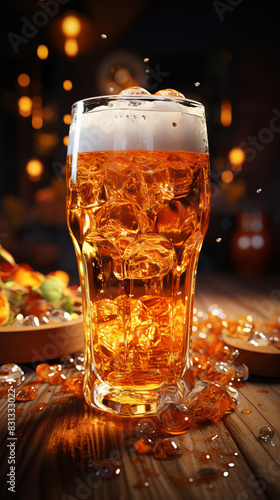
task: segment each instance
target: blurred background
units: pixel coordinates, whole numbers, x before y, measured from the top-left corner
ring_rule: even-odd
[[[66,224],[64,173],[71,105],[76,100],[98,95],[114,94],[131,85],[143,86],[152,93],[165,88],[174,88],[188,97],[202,102],[206,108],[210,149],[212,201],[210,226],[204,243],[199,265],[201,270],[252,275],[279,272],[280,222],[280,168],[280,94],[278,18],[270,5],[263,2],[258,5],[248,1],[218,1],[92,0],[1,0],[0,163],[0,243],[14,255],[18,263],[25,262],[41,272],[63,269],[71,275],[73,282],[77,279],[76,260]]]

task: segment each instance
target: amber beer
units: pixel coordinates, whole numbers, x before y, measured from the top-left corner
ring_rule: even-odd
[[[73,152],[67,156],[68,224],[76,252],[84,300],[84,315],[86,360],[84,389],[87,403],[121,414],[142,414],[154,412],[157,395],[167,386],[182,382],[188,386],[192,386],[191,350],[192,313],[196,270],[200,249],[207,229],[209,216],[209,161],[207,153],[181,150],[125,150],[78,151],[73,169]]]

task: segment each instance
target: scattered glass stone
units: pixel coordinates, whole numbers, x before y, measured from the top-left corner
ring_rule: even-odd
[[[141,419],[136,425],[135,428],[137,436],[148,439],[148,438],[153,439],[158,435],[158,427],[155,421],[154,421],[150,418],[143,418],[145,419]]]
[[[110,459],[105,459],[107,460],[95,461],[90,461],[89,466],[93,468],[93,472],[94,474],[97,478],[108,479],[113,479],[119,475],[121,471],[121,465],[118,461]]]
[[[226,385],[226,390],[230,396],[232,400],[232,404],[231,405],[226,412],[226,413],[230,413],[234,411],[237,406],[240,402],[240,396],[237,389],[234,387],[230,385]]]
[[[177,458],[181,456],[183,452],[182,453],[182,449],[178,446],[176,442],[168,438],[159,442],[156,447],[154,453],[154,457],[157,459],[164,460]]]
[[[105,34],[101,34],[101,38],[103,39],[107,39],[107,35]]]
[[[229,363],[221,361],[211,360],[211,361],[207,369],[204,373],[202,379],[216,381],[214,382],[219,382],[225,385],[229,383],[230,380],[235,378],[236,374],[236,371],[233,365]]]
[[[57,385],[61,383],[62,383],[62,381],[66,379],[65,374],[61,373],[62,367],[60,364],[52,365],[50,365],[46,363],[40,363],[36,368],[36,372],[38,376],[42,378],[45,382],[48,382],[52,385]]]
[[[82,352],[78,353],[73,354],[73,359],[74,365],[78,371],[84,371],[84,353]]]
[[[266,427],[261,428],[259,432],[259,438],[264,441],[267,442],[271,441],[273,439],[274,435],[274,430],[270,426],[266,426]]]
[[[262,191],[262,189],[260,188],[256,190],[256,193],[261,193]]]
[[[208,420],[215,422],[218,422],[232,404],[232,400],[230,396],[223,385],[218,382],[204,380],[200,380],[196,385],[194,389],[189,393],[185,399],[185,404],[194,411],[193,421],[198,422]]]
[[[235,364],[233,365],[236,371],[236,373],[235,378],[238,379],[245,381],[248,379],[249,375],[249,370],[248,366],[244,363],[240,364],[241,365]]]
[[[222,239],[223,238],[219,237],[217,238],[216,239],[217,244],[218,243],[222,241]]]
[[[15,397],[15,400],[20,401],[27,401],[34,400],[38,395],[38,389],[35,387],[31,385],[28,385],[18,390]]]
[[[194,86],[199,87],[200,86],[200,82],[196,82],[195,81]]]
[[[75,366],[74,363],[74,359],[72,355],[71,355],[65,354],[67,355],[64,355],[60,358],[60,362],[63,366],[63,368],[73,368]]]
[[[145,57],[147,58],[144,58],[144,62],[149,62],[149,58]]]
[[[24,325],[27,326],[38,326],[40,325],[40,321],[38,317],[33,315],[29,315],[24,318]]]
[[[67,312],[63,310],[57,309],[52,309],[54,310],[50,311],[49,318],[49,322],[60,320],[58,321],[70,321],[71,319],[71,315]]]
[[[23,382],[25,377],[23,371],[17,364],[13,363],[9,363],[0,366],[0,386],[6,386],[11,385],[15,387]]]
[[[154,444],[152,440],[149,438],[141,438],[133,444],[133,448],[140,454],[151,454],[153,449]]]
[[[75,396],[81,399],[85,398],[84,397],[83,390],[83,384],[84,378],[83,376],[80,372],[78,375],[68,378],[62,381],[62,390],[67,393],[71,393],[75,394]]]
[[[158,412],[158,416],[160,420],[162,428],[165,432],[171,435],[178,435],[186,433],[188,431],[192,421],[193,415],[193,410],[188,408],[182,403],[178,405],[173,403],[169,403],[161,407]]]
[[[19,315],[18,313],[14,319],[11,324],[14,325],[12,326],[20,327],[24,326],[25,322],[24,323],[24,318],[23,314],[19,313]]]

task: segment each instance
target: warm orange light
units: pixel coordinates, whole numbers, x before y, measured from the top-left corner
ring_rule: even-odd
[[[228,100],[223,100],[221,104],[221,111],[220,118],[221,124],[225,127],[227,127],[231,125],[232,121],[232,109],[231,102]]]
[[[233,181],[234,177],[234,175],[231,170],[226,170],[222,172],[221,177],[222,181],[227,184],[231,183]]]
[[[49,55],[49,51],[47,46],[45,45],[39,45],[37,48],[37,55],[39,59],[43,60],[47,59],[48,55]]]
[[[63,34],[67,37],[75,37],[80,33],[81,29],[81,23],[78,17],[74,15],[67,15],[63,20],[61,26]]]
[[[52,120],[54,116],[54,112],[53,112],[52,108],[48,107],[44,107],[42,110],[42,114],[44,119],[47,120]]]
[[[68,146],[69,138],[68,134],[67,137],[66,135],[63,139],[63,144],[66,146]]]
[[[54,147],[57,143],[58,141],[58,137],[56,134],[52,133],[40,133],[38,136],[38,141],[39,145],[46,149]]]
[[[64,80],[63,85],[64,90],[69,91],[72,89],[73,85],[71,81],[72,80]]]
[[[41,161],[35,158],[30,160],[27,162],[26,167],[27,174],[28,174],[31,181],[36,182],[40,179],[44,169],[43,165]]]
[[[32,111],[32,101],[30,97],[27,96],[23,96],[19,98],[18,102],[19,114],[24,117],[30,116]]]
[[[245,154],[244,152],[241,148],[237,147],[235,148],[234,148],[230,151],[228,156],[229,160],[232,165],[240,166],[245,160]]]
[[[42,116],[38,115],[34,115],[32,118],[32,126],[34,129],[38,129],[42,128],[43,124],[43,121]]]
[[[71,121],[71,115],[69,114],[65,114],[63,117],[63,121],[66,125],[70,125]]]
[[[23,87],[27,87],[30,83],[30,79],[29,75],[28,75],[24,73],[23,73],[19,75],[17,80],[19,85]]]
[[[67,38],[64,45],[64,50],[67,56],[72,57],[76,56],[78,52],[79,49],[77,40],[74,38]]]

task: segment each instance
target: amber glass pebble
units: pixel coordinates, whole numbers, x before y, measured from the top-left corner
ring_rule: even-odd
[[[218,382],[206,380],[200,380],[196,385],[194,389],[189,393],[185,399],[185,404],[194,411],[193,421],[198,422],[206,420],[210,420],[214,422],[218,422],[232,404],[232,400],[230,395],[224,386]]]
[[[82,399],[84,398],[83,389],[83,384],[84,378],[82,374],[78,372],[78,375],[68,378],[62,381],[62,391],[71,393],[75,394],[75,396]]]
[[[154,444],[152,440],[149,438],[141,438],[133,444],[133,448],[140,454],[151,454],[153,449]]]
[[[272,441],[273,438],[275,433],[273,428],[269,426],[268,426],[260,429],[259,434],[259,439],[266,442]]]
[[[62,372],[61,374],[62,368],[63,367],[59,364],[54,365],[50,365],[46,363],[41,363],[36,367],[36,371],[37,375],[43,379],[44,381],[49,383],[52,385],[57,385],[61,384],[64,379],[66,379],[66,377]]]
[[[94,474],[97,478],[108,479],[113,479],[119,475],[121,471],[121,466],[119,462],[115,460],[109,459],[105,459],[107,460],[96,461],[92,461],[89,465],[93,468],[93,472]]]
[[[20,401],[27,401],[34,400],[38,395],[38,389],[31,385],[27,385],[18,390],[15,397],[15,400]]]
[[[162,428],[165,432],[171,435],[178,435],[186,433],[188,431],[191,424],[194,413],[192,409],[188,409],[184,404],[178,404],[170,403],[160,408],[158,412],[158,416],[160,420]]]
[[[182,455],[182,449],[178,446],[176,442],[171,439],[167,438],[159,442],[156,447],[154,452],[154,456],[156,459],[165,460],[177,458]]]
[[[143,418],[136,424],[135,428],[137,436],[140,437],[154,439],[158,434],[158,429],[157,424],[155,421],[150,418]]]
[[[233,365],[229,363],[221,361],[212,360],[206,371],[203,373],[202,379],[215,381],[225,385],[229,383],[231,379],[235,379],[236,371]]]

